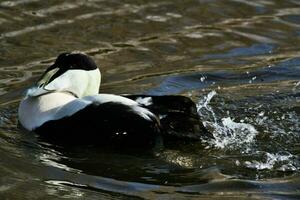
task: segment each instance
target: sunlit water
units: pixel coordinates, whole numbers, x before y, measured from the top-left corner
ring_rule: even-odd
[[[249,1],[239,0],[217,1],[194,0],[182,1],[116,1],[112,0],[66,1],[17,0],[0,2],[0,170],[0,199],[141,199],[195,199],[204,198],[217,199],[224,198],[249,199],[300,199],[300,193],[300,126],[300,2],[296,0],[277,1],[267,0]],[[34,134],[26,132],[17,125],[17,107],[23,93],[52,62],[59,53],[74,50],[85,52],[94,58],[101,70],[103,77],[102,92],[162,95],[169,94],[178,94],[188,96],[197,103],[198,111],[204,123],[212,132],[215,139],[192,144],[179,144],[154,154],[138,153],[122,154],[93,147],[61,148],[38,142]]]

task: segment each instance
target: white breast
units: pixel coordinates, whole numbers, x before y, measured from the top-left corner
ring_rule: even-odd
[[[78,104],[78,106],[69,106],[64,115],[61,114],[64,113],[60,111],[63,107],[76,99],[76,98],[69,94],[63,93],[49,93],[49,94],[36,97],[27,97],[21,101],[18,112],[19,120],[23,127],[30,131],[41,125],[47,121],[61,118],[65,116],[70,115],[79,110],[83,108],[83,105]],[[87,105],[85,103],[84,107]]]

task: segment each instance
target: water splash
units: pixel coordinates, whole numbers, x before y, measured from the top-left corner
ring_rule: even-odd
[[[217,92],[213,90],[214,91],[212,91],[206,96],[204,96],[204,98],[199,100],[199,103],[197,105],[197,111],[201,117],[202,116],[205,115],[201,112],[203,109],[207,111],[211,114],[213,118],[215,123],[216,123],[217,119],[214,112],[212,108],[209,104],[213,97],[217,95]]]
[[[212,128],[212,132],[215,139],[210,141],[213,147],[224,149],[242,149],[242,151],[249,152],[251,148],[251,144],[255,141],[255,138],[258,132],[253,125],[241,122],[236,122],[230,117],[219,117],[219,121],[213,109],[209,104],[214,96],[218,95],[215,91],[211,91],[208,95],[201,99],[197,105],[197,109],[199,114],[203,119],[207,118],[202,110],[208,111],[208,115],[212,115],[213,121],[204,121],[204,125]]]
[[[295,163],[296,158],[297,157],[286,151],[284,152],[273,153],[263,152],[263,157],[261,161],[254,160],[252,161],[245,161],[244,163],[247,168],[259,170],[268,170],[275,169],[279,171],[295,171],[299,169]],[[257,152],[257,154],[258,154],[262,152]]]
[[[293,106],[289,102],[292,100],[284,94],[280,97],[275,98],[273,95],[267,95],[263,97],[258,97],[236,101],[228,100],[221,97],[217,97],[218,101],[212,102],[212,100],[217,94],[214,90],[199,100],[197,107],[199,115],[204,119],[204,123],[206,127],[210,128],[213,134],[215,139],[208,142],[210,146],[225,151],[229,150],[238,151],[247,157],[252,158],[245,161],[243,158],[236,160],[236,166],[241,166],[259,171],[273,170],[283,172],[293,172],[300,170],[299,156],[290,149],[296,148],[300,138],[299,131],[299,117]],[[278,106],[270,108],[270,102]]]
[[[213,134],[215,138],[214,145],[215,147],[225,149],[223,148],[236,149],[244,149],[244,151],[248,152],[252,149],[250,149],[252,143],[253,143],[258,132],[251,124],[234,122],[230,117],[226,117],[228,118],[223,118],[221,119],[222,123],[220,124],[214,124],[212,125],[216,128],[214,129]]]

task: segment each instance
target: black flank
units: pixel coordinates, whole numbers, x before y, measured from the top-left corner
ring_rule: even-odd
[[[110,103],[98,104],[92,104],[74,114],[74,115],[57,120],[48,121],[34,131],[39,134],[41,139],[56,144],[100,144],[105,146],[109,146],[113,148],[142,148],[149,149],[155,146],[160,137],[160,126],[158,120],[154,118],[150,121],[145,119],[139,115],[128,106],[119,103],[109,102]]]

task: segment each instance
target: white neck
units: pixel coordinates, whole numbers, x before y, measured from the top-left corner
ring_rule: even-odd
[[[84,70],[69,70],[55,79],[49,83],[47,82],[49,78],[54,72],[50,71],[42,77],[36,86],[30,88],[27,93],[27,96],[35,97],[49,93],[62,92],[67,92],[71,93],[80,98],[85,96],[98,94],[99,89],[101,80],[101,74],[99,68],[98,69],[88,71]],[[41,83],[47,83],[47,84],[40,88]]]

